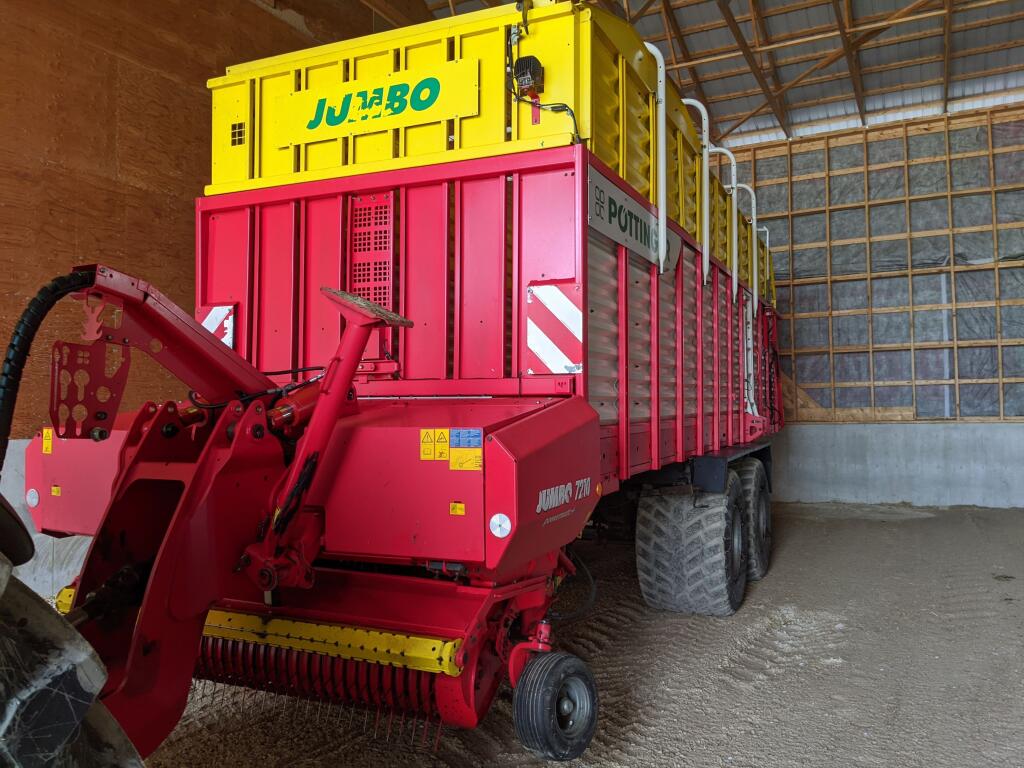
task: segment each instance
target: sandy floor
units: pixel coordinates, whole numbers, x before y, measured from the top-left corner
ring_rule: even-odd
[[[1024,766],[1024,511],[957,510],[932,512],[898,507],[790,506],[776,510],[777,545],[773,570],[765,581],[751,586],[741,612],[725,621],[650,612],[639,600],[631,546],[588,544],[580,552],[599,578],[599,602],[589,618],[558,631],[561,646],[590,661],[600,688],[601,712],[597,737],[578,765],[597,766]],[[506,766],[531,764],[514,740],[509,690],[503,690],[482,727],[474,732],[445,731],[433,747],[435,732],[397,722],[374,725],[374,717],[210,685],[197,688],[184,721],[148,763],[151,767],[219,766]]]

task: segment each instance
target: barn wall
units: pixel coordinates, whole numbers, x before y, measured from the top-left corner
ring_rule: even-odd
[[[194,274],[193,200],[209,181],[210,101],[205,83],[228,65],[372,32],[373,17],[360,3],[331,0],[219,0],[214,3],[174,0],[71,2],[64,0],[4,0],[0,5],[0,206],[0,334],[5,345],[24,305],[44,282],[77,264],[102,262],[147,279],[188,310],[192,310]],[[68,301],[52,315],[36,343],[19,400],[14,436],[30,436],[47,418],[47,353],[55,337],[73,340],[78,334],[80,309]],[[179,385],[141,355],[135,356],[125,408],[146,400],[182,396]]]
[[[760,222],[770,227],[778,301],[781,361],[788,426],[775,442],[775,498],[782,501],[915,504],[925,506],[1021,507],[1024,479],[1018,468],[1024,429],[1024,113],[1017,107],[914,121],[754,147],[741,153],[741,177],[757,185]]]
[[[921,507],[973,506],[1021,509],[1024,502],[1024,473],[1019,471],[1024,425],[1012,423],[973,423],[969,422],[927,423],[916,422],[881,424],[846,423],[794,424],[787,426],[773,444],[773,497],[776,501],[813,503],[834,502],[869,504],[908,504]]]
[[[1024,112],[1015,108],[923,120],[763,146],[742,154],[741,176],[753,177],[758,193],[759,221],[770,229],[780,314],[779,337],[788,422],[1024,421]]]

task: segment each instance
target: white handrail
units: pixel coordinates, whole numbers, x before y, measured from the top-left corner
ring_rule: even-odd
[[[654,57],[657,65],[657,111],[656,115],[657,125],[657,171],[658,245],[659,273],[664,272],[667,255],[667,174],[666,67],[664,57],[659,48],[648,41],[645,45]]]
[[[731,165],[732,177],[731,185],[726,185],[726,189],[730,196],[731,240],[731,257],[730,261],[732,272],[732,298],[736,298],[738,291],[738,203],[736,198],[737,170],[737,162],[735,156],[729,149],[715,146],[710,149],[710,154],[720,154],[726,156],[729,160]]]
[[[742,189],[748,192],[751,202],[751,231],[752,249],[753,253],[752,258],[752,281],[754,301],[753,307],[756,314],[759,300],[758,275],[759,245],[758,234],[756,194],[752,188],[746,184],[737,184],[737,189]]]
[[[710,123],[708,111],[704,104],[694,99],[684,98],[680,100],[684,105],[694,107],[699,113],[701,117],[701,199],[702,214],[701,233],[703,255],[702,262],[703,283],[707,282],[710,264],[710,173],[709,169],[710,139]]]

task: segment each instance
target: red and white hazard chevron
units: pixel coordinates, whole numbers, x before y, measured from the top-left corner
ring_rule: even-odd
[[[526,367],[527,373],[532,375],[551,374],[577,374],[583,370],[583,319],[581,286],[573,282],[530,284],[527,292]]]
[[[234,349],[235,304],[228,305],[217,305],[201,309],[197,314],[203,327],[230,348]]]

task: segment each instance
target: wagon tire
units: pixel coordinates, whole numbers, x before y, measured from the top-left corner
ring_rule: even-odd
[[[33,558],[35,552],[34,542],[25,524],[13,507],[4,496],[0,495],[0,553],[8,559],[13,566],[23,565]]]
[[[142,760],[118,723],[97,697],[108,675],[98,656],[81,635],[44,600],[12,574],[12,562],[0,553],[0,658],[7,715],[0,724],[0,765],[22,766],[51,765],[97,768],[144,768]]]
[[[598,715],[598,698],[596,684],[587,664],[574,655],[563,652],[547,652],[534,655],[527,663],[515,687],[513,695],[513,718],[516,734],[522,744],[532,753],[543,760],[566,761],[579,757],[586,749],[595,733]]]
[[[729,471],[725,493],[681,492],[675,489],[653,490],[641,498],[637,516],[636,559],[640,591],[646,603],[652,608],[692,614],[725,617],[736,612],[743,600],[747,579],[747,523],[740,479],[735,471]]]
[[[773,543],[771,502],[766,470],[762,462],[755,458],[750,457],[738,461],[734,466],[741,480],[747,515],[747,523],[749,543],[748,580],[757,581],[764,578],[770,567]]]

